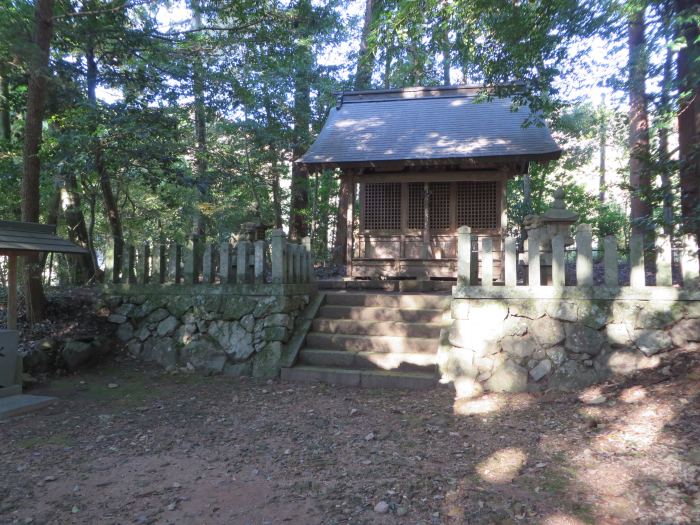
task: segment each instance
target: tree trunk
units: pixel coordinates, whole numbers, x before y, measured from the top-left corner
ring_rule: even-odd
[[[64,176],[64,186],[62,194],[63,213],[67,224],[69,237],[71,241],[88,250],[88,253],[78,258],[78,268],[76,274],[77,282],[82,283],[86,282],[94,278],[96,271],[96,258],[92,251],[85,219],[82,209],[81,199],[81,195],[78,189],[76,174],[71,171]]]
[[[347,237],[348,233],[347,229],[348,211],[350,192],[350,186],[348,176],[342,173],[340,180],[340,184],[336,228],[334,252],[333,262],[337,265],[345,264],[347,257]]]
[[[648,232],[648,223],[651,213],[651,209],[649,196],[650,188],[649,151],[649,127],[645,86],[647,67],[645,39],[645,24],[643,8],[630,15],[628,26],[629,66],[629,110],[630,132],[629,140],[630,158],[630,191],[631,209],[630,216],[633,232],[638,233]]]
[[[663,225],[664,233],[670,235],[673,229],[673,197],[671,179],[671,167],[669,151],[669,131],[666,122],[662,122],[658,132],[659,150],[659,159],[661,186],[663,193]],[[665,118],[670,109],[670,94],[672,87],[672,70],[673,52],[671,49],[667,49],[664,65],[660,101],[660,111]]]
[[[208,156],[205,100],[202,61],[198,55],[194,60],[192,75],[192,84],[194,99],[194,121],[196,145],[195,150],[195,177],[199,203],[205,202],[209,192],[209,181],[207,176],[208,168]],[[206,232],[205,218],[200,207],[196,205],[192,220],[192,239],[204,239]],[[191,5],[193,12],[193,29],[199,29],[203,26],[198,3],[193,1]]]
[[[10,103],[9,99],[10,95],[9,81],[7,77],[6,65],[0,63],[0,137],[9,144],[11,141],[11,124]]]
[[[372,0],[366,0],[365,5],[364,22],[361,37],[355,81],[355,90],[371,89],[372,74],[374,67],[374,53],[369,46],[369,38],[372,30],[373,10],[376,3]]]
[[[294,133],[292,153],[292,170],[290,216],[290,238],[294,240],[300,240],[308,234],[308,227],[305,214],[309,204],[308,195],[308,183],[309,175],[306,167],[296,162],[303,154],[308,144],[311,107],[310,106],[310,77],[313,58],[308,49],[304,49],[295,72],[294,84],[295,88],[293,116],[294,120]]]
[[[698,41],[698,25],[691,22],[680,27],[680,36],[685,39],[685,45],[677,54],[677,70],[679,90],[682,94],[680,99],[678,117],[678,131],[680,174],[680,186],[681,208],[683,231],[687,233],[694,233],[700,237],[699,200],[700,168],[700,104],[697,100],[700,96],[700,79],[697,70],[694,66],[700,57],[700,45]],[[677,15],[688,14],[691,9],[697,5],[697,0],[676,0],[675,5]]]
[[[446,25],[442,39],[442,47],[443,59],[442,63],[443,75],[443,84],[447,86],[451,85],[451,67],[452,63],[451,58],[451,44],[449,38],[449,31]]]
[[[599,116],[600,120],[599,131],[599,180],[598,197],[601,204],[605,203],[606,197],[606,159],[607,137],[607,117],[606,110],[605,95],[603,94],[600,107]]]
[[[34,42],[37,49],[33,56],[29,70],[29,79],[27,95],[27,105],[25,123],[25,139],[23,151],[23,175],[21,193],[21,217],[23,221],[38,222],[40,214],[40,159],[39,154],[42,138],[42,128],[47,86],[50,45],[52,33],[53,0],[36,0]],[[41,275],[42,271],[40,256],[25,256],[24,263],[27,315],[30,323],[39,322],[44,316],[45,297],[43,291]]]
[[[104,158],[102,145],[98,137],[93,137],[93,158],[96,172],[97,172],[108,221],[114,245],[114,268],[118,270],[122,268],[124,245],[123,232],[119,209],[112,188],[111,181]],[[86,51],[87,71],[87,81],[88,101],[94,112],[93,118],[97,119],[97,111],[96,90],[98,74],[97,64],[92,45],[89,45]],[[98,122],[95,120],[95,130]]]

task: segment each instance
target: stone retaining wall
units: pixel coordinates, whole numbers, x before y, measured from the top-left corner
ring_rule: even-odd
[[[628,374],[640,369],[658,366],[662,352],[700,341],[700,294],[669,287],[656,287],[639,290],[594,288],[589,291],[574,289],[511,287],[456,287],[452,304],[452,325],[442,333],[439,351],[440,367],[445,381],[454,381],[459,395],[476,395],[483,389],[494,391],[521,391],[546,389],[573,390],[604,380],[614,374]]]
[[[104,303],[110,312],[108,320],[118,325],[116,334],[133,357],[160,364],[167,369],[186,367],[207,373],[221,373],[233,375],[252,375],[256,377],[273,377],[278,374],[285,350],[285,344],[290,340],[297,317],[308,303],[313,290],[311,285],[283,285],[261,284],[257,285],[227,285],[117,286],[109,287],[105,292]]]

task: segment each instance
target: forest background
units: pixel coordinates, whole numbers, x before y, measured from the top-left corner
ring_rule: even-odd
[[[513,106],[528,105],[538,117],[522,125],[548,125],[565,152],[560,161],[531,166],[529,173],[510,182],[508,189],[509,228],[517,233],[525,215],[544,211],[555,188],[565,186],[567,204],[599,234],[617,234],[623,247],[630,231],[698,232],[698,182],[700,178],[698,80],[700,74],[699,3],[694,0],[353,0],[232,0],[142,1],[0,0],[0,218],[57,224],[59,233],[88,249],[88,255],[77,259],[25,257],[23,277],[30,318],[41,320],[44,282],[65,284],[101,281],[107,245],[197,237],[219,242],[250,221],[287,230],[293,240],[310,235],[317,264],[333,266],[339,173],[329,170],[310,174],[294,163],[311,144],[336,101],[334,92],[357,89],[519,82],[525,87]]]

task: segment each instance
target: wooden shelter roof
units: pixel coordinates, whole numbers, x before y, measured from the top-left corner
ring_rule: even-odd
[[[79,254],[86,253],[85,249],[67,240],[58,237],[55,232],[55,226],[35,223],[10,221],[0,221],[0,255],[26,255],[31,253],[42,252],[72,253]]]
[[[439,164],[448,162],[477,161],[525,162],[557,159],[562,151],[552,138],[547,126],[523,125],[532,115],[527,106],[520,106],[516,112],[511,97],[494,97],[484,101],[478,96],[484,86],[453,86],[455,87],[413,88],[339,93],[338,107],[332,109],[324,126],[317,139],[299,162],[311,168],[343,168],[379,166],[399,161],[405,164]]]

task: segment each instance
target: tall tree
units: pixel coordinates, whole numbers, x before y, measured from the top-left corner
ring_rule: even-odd
[[[363,25],[361,36],[355,80],[355,90],[371,89],[372,74],[374,69],[374,61],[375,55],[374,48],[370,47],[369,40],[371,35],[374,15],[374,11],[376,4],[376,0],[365,0],[365,9]]]
[[[633,232],[642,233],[648,230],[649,226],[648,221],[651,215],[650,193],[651,189],[649,134],[649,123],[645,85],[647,76],[647,55],[645,35],[645,5],[634,5],[628,20],[629,78],[628,82],[629,98],[629,121],[630,125],[629,146],[630,155],[629,168],[630,200],[630,216]]]
[[[29,82],[27,94],[23,157],[24,168],[21,195],[21,217],[24,222],[40,222],[40,179],[41,165],[39,156],[42,139],[42,129],[47,87],[50,47],[53,29],[53,0],[36,0],[35,21],[32,56],[29,67]],[[29,321],[33,323],[43,319],[45,300],[41,276],[41,259],[37,256],[26,256],[24,262],[25,284],[26,288],[25,297]]]
[[[700,71],[700,39],[699,22],[700,14],[697,0],[676,0],[674,4],[679,39],[682,44],[677,56],[677,72],[679,92],[678,127],[682,224],[685,233],[694,233],[700,237],[700,194]]]

